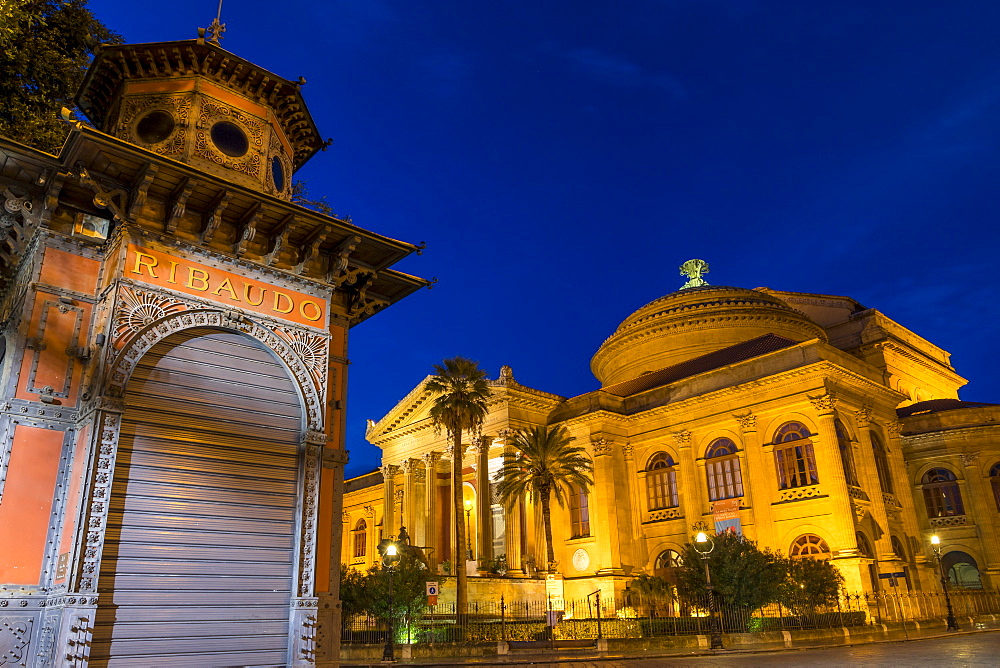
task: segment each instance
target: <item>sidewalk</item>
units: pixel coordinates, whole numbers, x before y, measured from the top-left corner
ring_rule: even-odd
[[[488,666],[544,665],[580,661],[591,662],[608,660],[621,661],[644,659],[695,657],[738,654],[742,655],[768,653],[780,651],[794,651],[873,644],[897,643],[936,638],[996,632],[1000,626],[997,619],[980,620],[979,624],[987,628],[970,628],[970,617],[958,620],[963,630],[948,633],[936,620],[922,622],[922,628],[914,628],[914,622],[908,622],[906,632],[898,623],[884,633],[877,625],[836,630],[839,634],[831,634],[826,638],[795,638],[793,633],[785,632],[784,642],[745,643],[726,643],[734,649],[712,651],[707,649],[708,644],[706,636],[692,636],[696,639],[704,639],[703,647],[626,650],[622,647],[611,647],[608,652],[598,652],[594,649],[554,651],[519,651],[504,655],[495,654],[478,656],[433,657],[397,660],[397,665],[433,666],[477,665]],[[357,668],[388,665],[379,661],[348,659],[341,662],[340,666]],[[725,634],[724,641],[736,640],[736,636],[750,634]],[[397,650],[397,657],[402,653]]]

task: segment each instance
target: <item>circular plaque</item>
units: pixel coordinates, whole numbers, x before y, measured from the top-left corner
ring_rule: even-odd
[[[580,548],[575,551],[572,557],[572,563],[575,569],[581,572],[586,570],[590,564],[590,558],[588,552],[584,549]]]

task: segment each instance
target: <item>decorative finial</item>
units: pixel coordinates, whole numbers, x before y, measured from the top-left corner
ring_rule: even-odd
[[[199,37],[204,39],[208,34],[207,41],[218,44],[223,37],[222,35],[226,30],[226,24],[221,23],[221,15],[223,0],[219,0],[217,15],[207,29],[199,28],[198,31]]]
[[[680,288],[681,290],[691,288],[710,285],[702,277],[703,274],[709,273],[709,266],[707,262],[699,259],[693,259],[687,261],[679,267],[680,276],[687,276],[689,280]]]

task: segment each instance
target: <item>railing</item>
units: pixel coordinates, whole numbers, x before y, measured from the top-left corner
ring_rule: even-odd
[[[470,603],[468,613],[463,620],[453,604],[441,604],[407,612],[394,619],[395,642],[402,644],[595,639],[600,635],[607,638],[639,638],[710,633],[711,622],[707,599],[687,603],[663,600],[650,606],[634,595],[616,600],[601,596],[600,627],[594,598],[565,602],[561,609],[551,601],[487,601]],[[855,627],[870,624],[945,618],[947,611],[943,592],[905,592],[882,591],[875,593],[843,595],[834,603],[812,609],[793,610],[776,603],[756,609],[719,605],[721,629],[725,633],[746,633],[839,627]],[[951,597],[954,613],[959,618],[988,614],[1000,614],[1000,593],[989,590],[952,590]],[[376,644],[385,642],[386,619],[356,614],[344,620],[342,642],[346,644]]]

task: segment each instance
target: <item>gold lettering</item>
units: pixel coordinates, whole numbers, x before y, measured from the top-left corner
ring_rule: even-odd
[[[253,306],[259,306],[263,303],[265,294],[267,290],[258,286],[254,286],[248,283],[244,283],[244,288],[243,293],[244,301]],[[250,297],[250,291],[252,287],[259,287],[260,291],[260,299],[254,303]]]
[[[192,267],[189,267],[189,277],[185,287],[200,291],[207,291],[209,286],[208,282],[209,276],[208,272],[203,270]],[[201,287],[194,285],[196,281],[200,283]]]
[[[294,307],[294,304],[291,298],[287,294],[276,291],[274,291],[274,301],[272,310],[278,313],[288,313],[292,311]],[[287,308],[283,308],[279,305],[282,298],[287,302]]]
[[[146,267],[148,273],[151,278],[158,278],[153,269],[158,265],[158,260],[153,256],[137,251],[135,251],[136,255],[135,265],[131,273],[142,274],[141,267]],[[149,262],[143,261],[143,258],[148,258]]]
[[[176,283],[176,271],[178,264],[176,261],[168,260],[171,266],[169,275],[168,280],[169,283]]]
[[[305,300],[300,303],[299,310],[301,315],[306,319],[310,321],[314,321],[319,320],[323,313],[323,311],[316,302],[309,300]],[[306,305],[312,306],[315,311],[315,316],[312,317],[306,313]]]
[[[221,291],[226,291],[230,294],[230,298],[236,301],[240,301],[232,285],[231,279],[227,277],[224,282],[213,291],[212,290],[212,294],[219,295],[221,296]]]

